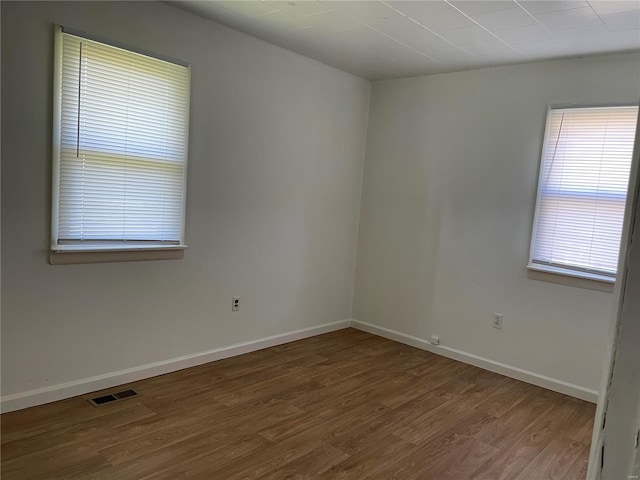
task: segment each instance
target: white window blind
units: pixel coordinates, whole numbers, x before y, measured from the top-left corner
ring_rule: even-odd
[[[56,74],[57,98],[54,134],[54,159],[53,250],[138,248],[183,245],[190,75],[187,67],[59,31],[57,39]]]
[[[530,265],[540,265],[615,278],[638,112],[637,106],[623,107],[550,109],[547,119],[546,139],[542,155],[537,204],[531,249]]]

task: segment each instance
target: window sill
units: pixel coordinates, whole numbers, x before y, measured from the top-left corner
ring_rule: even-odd
[[[593,290],[609,293],[613,293],[615,279],[601,275],[564,269],[536,264],[529,264],[527,267],[529,279]]]
[[[184,258],[184,252],[187,247],[186,245],[154,246],[145,246],[141,245],[132,247],[113,246],[79,245],[66,245],[53,247],[52,248],[49,255],[49,264],[54,265],[83,264],[90,263],[104,263],[159,260],[172,260]]]

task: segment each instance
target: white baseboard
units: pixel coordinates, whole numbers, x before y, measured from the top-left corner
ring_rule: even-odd
[[[156,376],[242,354],[346,328],[350,327],[350,319],[335,322],[294,331],[197,353],[106,374],[1,397],[0,402],[0,411],[4,413],[64,399]]]
[[[351,319],[326,324],[214,349],[115,372],[1,397],[0,402],[0,411],[4,413],[60,400],[168,373],[226,358],[346,328],[351,327],[472,365],[532,384],[597,404],[598,392],[590,389],[508,365],[441,345],[436,346],[423,339],[357,320]]]
[[[597,403],[598,397],[598,391],[542,375],[472,354],[441,345],[433,345],[426,340],[389,329],[352,319],[350,323],[351,327],[437,354],[491,371],[509,377],[593,403]]]

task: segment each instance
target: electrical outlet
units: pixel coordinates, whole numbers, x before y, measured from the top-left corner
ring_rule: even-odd
[[[502,329],[503,323],[503,315],[498,313],[494,313],[493,316],[493,324],[492,326],[497,329]]]
[[[438,345],[440,344],[440,340],[438,336],[434,335],[430,337],[430,343],[434,345]]]
[[[232,297],[232,312],[236,312],[239,311],[240,307],[240,297]]]

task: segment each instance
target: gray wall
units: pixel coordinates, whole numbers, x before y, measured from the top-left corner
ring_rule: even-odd
[[[2,2],[2,395],[8,395],[94,376],[350,317],[369,91],[368,82],[161,3],[95,2],[54,3]],[[189,247],[183,260],[61,266],[47,264],[50,222],[53,40],[54,23],[192,63],[192,76],[186,240]],[[231,296],[242,295],[241,312],[231,314]]]
[[[636,196],[628,198],[627,205],[628,230],[623,237],[628,246],[626,251],[621,256],[619,264],[625,280],[618,288],[619,299],[615,321],[611,322],[612,328],[608,349],[609,363],[602,381],[591,451],[592,459],[587,477],[590,480],[595,478],[604,480],[633,478],[640,473],[640,451],[635,443],[637,433],[640,429],[640,294],[640,213],[640,128],[636,133],[636,143],[634,155],[635,168],[632,172],[636,182],[634,191]],[[600,462],[604,442],[604,459]],[[606,421],[602,414],[606,411]]]
[[[367,144],[353,318],[424,339],[439,334],[442,345],[588,389],[598,390],[612,302],[612,294],[529,279],[526,271],[547,105],[557,104],[637,103],[640,80],[640,56],[621,55],[489,69],[373,83]],[[491,328],[493,312],[505,314],[503,330]]]
[[[547,104],[633,102],[638,100],[640,56],[624,55],[481,70],[374,83],[364,184],[362,179],[370,84],[362,80],[161,3],[2,3],[2,395],[12,395],[352,317],[424,339],[438,334],[446,346],[589,389],[597,389],[612,303],[611,294],[528,279],[526,270],[545,113]],[[60,266],[48,265],[50,201],[52,70],[54,22],[192,63],[192,96],[186,256],[183,260]],[[496,330],[490,326],[492,312],[504,313],[504,329]],[[233,295],[242,295],[241,312],[230,313]],[[353,282],[357,246],[357,276]]]

